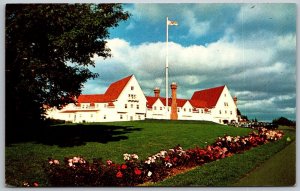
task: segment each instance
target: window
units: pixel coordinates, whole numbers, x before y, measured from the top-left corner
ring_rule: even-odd
[[[104,119],[106,119],[106,115],[104,115]]]
[[[107,104],[104,104],[104,108],[108,107],[107,106]]]
[[[180,108],[177,108],[177,112],[180,112]]]
[[[162,110],[162,107],[160,107],[160,110]]]
[[[191,108],[189,108],[189,112],[191,112]]]
[[[133,104],[131,104],[131,108],[133,108]]]
[[[137,103],[137,109],[139,109],[139,105]]]
[[[227,114],[227,110],[225,110],[225,114]]]
[[[219,110],[219,114],[222,114],[221,110]]]
[[[141,120],[141,116],[139,115],[138,114],[138,119]]]
[[[230,115],[232,115],[232,111],[230,111]]]
[[[184,112],[186,112],[186,108],[184,108]]]
[[[224,94],[224,97],[226,97],[226,94]]]
[[[154,106],[154,110],[156,110],[156,106]]]
[[[123,119],[123,115],[121,113],[120,118],[121,119]]]
[[[91,114],[90,117],[93,118],[93,114]]]
[[[204,113],[203,109],[201,109],[201,113]]]
[[[125,110],[127,108],[127,104],[125,104]]]
[[[134,86],[131,86],[131,90],[134,90]]]

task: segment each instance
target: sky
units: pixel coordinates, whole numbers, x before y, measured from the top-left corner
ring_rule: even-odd
[[[178,22],[179,26],[169,26],[169,84],[174,81],[178,84],[177,94],[179,98],[190,99],[194,91],[224,85],[228,87],[232,97],[237,95],[239,111],[250,119],[256,118],[260,121],[268,121],[283,116],[292,120],[296,120],[296,4],[289,3],[283,4],[273,3],[261,4],[257,3],[241,4],[234,3],[218,4],[205,4],[201,3],[187,4],[182,3],[172,4],[123,4],[124,9],[132,14],[127,21],[120,23],[118,27],[110,29],[110,37],[107,41],[107,45],[111,50],[112,57],[105,59],[94,55],[95,67],[89,68],[94,72],[99,73],[99,77],[84,84],[83,94],[103,94],[111,83],[127,76],[134,74],[146,96],[152,96],[154,87],[160,87],[161,95],[165,96],[166,29],[166,17]]]

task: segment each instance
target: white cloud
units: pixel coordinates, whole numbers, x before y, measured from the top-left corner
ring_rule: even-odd
[[[210,27],[210,22],[207,21],[203,21],[201,22],[197,20],[197,17],[193,11],[189,10],[184,10],[184,13],[185,17],[184,17],[182,25],[188,26],[189,30],[188,34],[183,38],[199,37],[204,35],[209,31]]]

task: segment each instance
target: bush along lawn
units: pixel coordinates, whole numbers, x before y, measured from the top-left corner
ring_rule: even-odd
[[[257,175],[254,177],[255,181],[247,179],[248,174],[253,172],[257,167],[272,166],[278,166],[278,164],[264,164],[267,163],[274,163],[273,158],[275,156],[280,152],[284,150],[292,144],[295,144],[295,129],[284,127],[279,128],[284,131],[284,137],[278,141],[263,145],[253,148],[242,154],[238,154],[208,163],[204,164],[203,166],[199,166],[185,173],[180,174],[168,178],[163,181],[155,183],[147,183],[146,186],[267,186],[293,186],[296,178],[291,176],[288,181],[286,175],[290,173],[279,174],[277,168],[264,174]],[[296,163],[292,164],[287,165],[294,169],[290,169],[283,167],[287,171],[294,171],[296,168]],[[294,149],[294,151],[289,152],[287,157],[295,157],[296,153]],[[283,161],[276,161],[281,165]],[[241,183],[239,180],[245,180]],[[266,179],[269,183],[268,185]]]
[[[179,145],[169,150],[163,150],[149,157],[144,161],[139,160],[138,155],[125,153],[124,155],[124,163],[121,164],[115,163],[109,159],[104,162],[99,159],[94,159],[93,162],[89,162],[82,156],[77,156],[70,158],[65,158],[63,162],[56,159],[49,158],[48,162],[44,166],[45,172],[48,176],[49,181],[52,186],[135,186],[140,185],[146,182],[157,182],[175,174],[180,170],[187,169],[206,164],[211,164],[215,161],[233,156],[234,154],[243,152],[257,146],[276,141],[283,137],[283,131],[278,131],[268,130],[263,128],[258,130],[258,133],[253,132],[246,136],[228,136],[218,137],[214,143],[203,148],[198,147],[185,150],[181,147]],[[28,183],[28,186],[35,186],[39,183]],[[243,161],[239,161],[240,165],[243,165]],[[237,164],[237,170],[240,168]],[[225,169],[217,169],[221,171]]]

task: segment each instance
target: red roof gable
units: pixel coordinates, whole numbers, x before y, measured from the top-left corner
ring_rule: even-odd
[[[147,102],[147,106],[148,108],[152,108],[153,104],[158,100],[156,99],[160,99],[160,101],[164,104],[162,105],[166,106],[166,98],[162,97],[158,97],[146,96]],[[188,100],[184,99],[178,99],[180,98],[176,99],[177,105],[177,107],[183,107],[184,105]],[[171,106],[172,102],[172,98],[168,98],[168,106]]]
[[[112,101],[117,99],[125,87],[126,85],[132,77],[133,75],[127,77],[117,81],[111,84],[107,90],[106,89],[105,96],[110,100]]]
[[[217,87],[208,89],[207,89],[194,92],[194,93],[190,101],[193,106],[199,108],[211,108],[215,107],[220,96],[225,86],[225,85]]]
[[[91,103],[92,105],[95,103],[100,103],[111,102],[115,100],[117,99],[123,90],[126,85],[129,81],[133,75],[127,77],[117,81],[111,84],[106,91],[105,94],[84,94],[79,96],[77,100],[78,103]],[[113,106],[113,103],[109,103],[111,104],[108,106]]]

